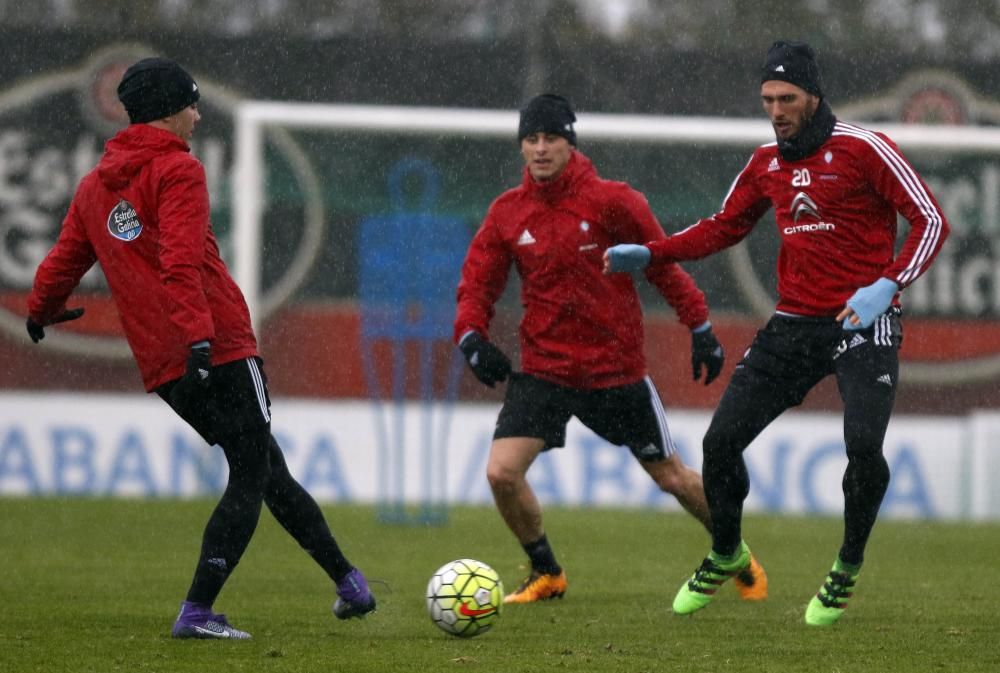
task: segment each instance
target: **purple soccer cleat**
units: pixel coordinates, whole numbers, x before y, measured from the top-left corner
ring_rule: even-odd
[[[171,632],[172,638],[185,639],[215,639],[248,640],[252,638],[250,634],[235,628],[228,623],[225,615],[213,613],[210,608],[196,603],[184,601]]]
[[[338,582],[336,590],[338,597],[333,607],[333,613],[339,619],[344,620],[357,617],[361,618],[376,610],[376,601],[370,591],[365,576],[356,568],[350,571],[345,577]]]

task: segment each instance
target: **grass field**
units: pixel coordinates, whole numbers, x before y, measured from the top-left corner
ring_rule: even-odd
[[[0,672],[310,672],[486,671],[495,672],[619,671],[884,673],[1000,671],[1000,526],[881,521],[876,528],[855,599],[841,623],[825,630],[803,624],[804,605],[819,586],[840,542],[839,520],[747,517],[746,536],[771,577],[771,599],[759,604],[742,603],[728,585],[708,608],[690,617],[673,616],[669,607],[675,591],[708,549],[707,535],[684,515],[647,512],[550,509],[546,514],[549,533],[571,582],[564,600],[507,608],[493,631],[472,640],[457,640],[437,630],[426,616],[423,594],[430,573],[447,560],[470,555],[493,565],[510,588],[523,576],[523,554],[492,509],[456,509],[447,526],[419,528],[379,524],[370,508],[330,507],[326,512],[349,557],[371,578],[383,578],[389,586],[374,585],[380,609],[364,621],[339,622],[329,613],[334,594],[327,578],[265,512],[258,534],[215,607],[255,636],[251,642],[174,641],[167,635],[189,580],[210,502],[0,499]]]

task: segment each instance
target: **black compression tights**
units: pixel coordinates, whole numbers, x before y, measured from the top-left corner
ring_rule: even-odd
[[[746,375],[737,373],[723,395],[703,442],[703,481],[712,521],[713,548],[718,554],[730,555],[736,552],[742,537],[741,526],[743,503],[749,492],[749,478],[742,453],[765,427],[786,409],[799,402],[776,397],[763,387],[756,388]],[[840,558],[847,563],[860,564],[890,478],[888,465],[881,450],[894,400],[894,388],[872,382],[860,368],[846,370],[839,373],[838,383],[844,404],[844,433],[848,462],[842,483],[845,500],[844,520],[845,528]],[[898,375],[895,360],[883,364],[895,381]]]
[[[859,375],[851,376],[838,376],[838,384],[844,404],[844,434],[848,463],[842,482],[845,501],[844,519],[845,525],[840,557],[844,562],[856,565],[862,564],[865,548],[890,480],[890,470],[882,449],[887,428],[894,402],[895,389],[884,384],[866,385],[865,377]],[[898,361],[881,362],[894,381],[898,380]]]
[[[864,550],[889,482],[889,468],[881,450],[883,430],[872,432],[870,423],[865,423],[859,431],[845,433],[848,447],[848,463],[842,483],[845,500],[844,520],[845,526],[840,558],[848,563],[861,564]],[[741,525],[743,502],[749,493],[749,480],[742,452],[750,441],[731,431],[733,425],[728,426],[730,431],[723,430],[726,424],[713,422],[704,442],[703,479],[713,525],[713,549],[718,553],[728,555],[735,553],[741,540]]]
[[[266,504],[279,523],[317,562],[332,579],[338,580],[352,568],[339,549],[316,502],[290,474],[280,448],[268,430],[263,430],[220,442],[229,466],[229,482],[205,528],[200,557],[187,600],[207,605],[212,605],[248,545],[258,522],[262,504]]]
[[[352,565],[346,560],[329,528],[322,511],[309,493],[296,481],[287,468],[282,452],[274,438],[270,436],[271,478],[263,500],[275,518],[283,527],[335,582],[341,579],[352,569]]]

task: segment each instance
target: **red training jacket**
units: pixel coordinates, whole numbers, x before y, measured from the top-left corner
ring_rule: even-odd
[[[885,276],[904,288],[926,271],[949,233],[949,224],[932,194],[893,142],[883,134],[838,121],[830,138],[813,154],[799,161],[785,162],[773,142],[758,148],[727,194],[721,211],[664,240],[649,242],[653,262],[699,259],[737,243],[749,234],[761,216],[773,205],[781,242],[778,263],[778,311],[799,315],[818,316],[837,315],[856,290]],[[910,230],[898,255],[894,256],[898,212],[910,222]]]
[[[188,145],[175,134],[144,124],[133,124],[109,140],[98,166],[81,180],[56,243],[37,270],[28,305],[29,317],[42,324],[62,311],[82,276],[99,261],[120,315],[125,334],[137,362],[147,392],[184,374],[190,344],[210,340],[214,366],[256,355],[257,347],[244,297],[228,273],[210,225],[208,194],[203,166],[190,153]]]
[[[522,371],[563,385],[590,390],[634,383],[646,375],[641,305],[630,275],[624,274],[603,275],[602,255],[607,248],[618,243],[640,242],[665,236],[642,194],[623,183],[600,179],[589,159],[575,150],[559,178],[547,183],[536,182],[525,167],[522,185],[506,192],[493,202],[467,253],[457,294],[458,303],[454,331],[455,342],[471,329],[486,337],[495,306],[505,287],[512,263],[521,277],[521,296],[524,312],[520,327]],[[704,323],[709,315],[704,296],[687,273],[675,264],[666,264],[645,274],[677,312],[681,322],[692,329]]]

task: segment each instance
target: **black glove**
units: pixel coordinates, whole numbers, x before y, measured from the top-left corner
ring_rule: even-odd
[[[203,388],[208,388],[210,384],[211,364],[211,349],[210,344],[192,345],[187,361],[186,371],[183,377],[187,381]]]
[[[82,308],[68,309],[64,310],[53,318],[43,324],[38,323],[29,317],[26,321],[26,327],[28,334],[32,341],[36,344],[45,337],[44,327],[63,322],[74,320],[80,318],[84,313],[86,309]]]
[[[200,391],[207,390],[210,385],[211,363],[211,349],[209,344],[201,343],[191,347],[187,362],[185,374],[177,381],[170,393],[171,404],[176,408],[184,408],[191,402],[191,398]]]
[[[475,332],[471,332],[460,341],[459,347],[466,359],[472,371],[479,381],[492,388],[498,382],[505,381],[513,369],[510,359],[497,347]]]
[[[693,380],[700,380],[703,365],[706,373],[705,382],[706,386],[713,382],[721,372],[725,359],[724,350],[709,326],[708,328],[699,332],[692,332],[692,354]]]

